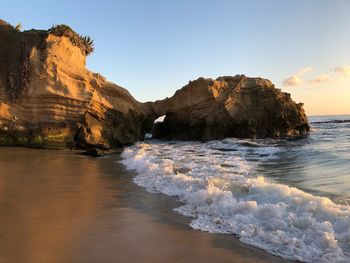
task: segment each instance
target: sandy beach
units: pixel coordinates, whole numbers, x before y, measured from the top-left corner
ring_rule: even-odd
[[[171,210],[179,205],[175,200],[160,194],[150,194],[132,182],[133,174],[127,170],[119,163],[120,157],[118,153],[102,158],[94,158],[80,155],[75,152],[1,147],[0,152],[0,227],[0,262],[8,263],[17,262],[27,263],[49,262],[53,263],[74,262],[288,262],[246,245],[233,236],[213,234],[193,230],[188,225],[189,220]]]

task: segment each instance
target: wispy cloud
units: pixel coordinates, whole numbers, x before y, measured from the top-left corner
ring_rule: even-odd
[[[291,76],[290,76],[284,80],[283,80],[282,84],[285,86],[295,86],[299,85],[303,83],[303,81],[302,77],[309,72],[312,71],[312,67],[310,66],[305,68],[304,68],[299,71],[295,74]]]
[[[328,74],[322,74],[314,78],[309,80],[308,82],[311,83],[315,83],[315,84],[328,82],[332,79],[331,78]]]
[[[343,75],[350,75],[350,66],[343,66],[341,67],[337,67],[333,70],[337,73]]]

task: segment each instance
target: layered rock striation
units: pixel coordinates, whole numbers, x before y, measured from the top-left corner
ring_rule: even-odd
[[[154,120],[161,115],[166,115],[165,121],[153,127],[154,136],[158,138],[177,139],[193,139],[208,140],[232,136],[239,137],[276,137],[303,134],[309,130],[308,122],[301,104],[294,103],[289,95],[275,88],[270,81],[259,78],[248,78],[242,75],[231,77],[222,77],[215,80],[201,78],[190,83],[174,94],[171,98],[155,102],[141,103],[135,100],[126,89],[109,82],[103,76],[85,69],[86,56],[91,50],[80,44],[76,33],[69,28],[63,32],[48,30],[33,30],[21,32],[0,19],[0,145],[11,145],[52,148],[83,148],[96,147],[104,149],[130,144],[143,139],[146,132],[150,132]]]

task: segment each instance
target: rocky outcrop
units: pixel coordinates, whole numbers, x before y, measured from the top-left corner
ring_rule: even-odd
[[[100,148],[108,148],[133,143],[144,138],[145,131],[143,129],[146,117],[141,108],[141,104],[134,99],[126,89],[109,82],[100,75],[89,71],[85,67],[86,55],[80,47],[73,44],[68,36],[57,36],[46,31],[31,30],[24,32],[19,32],[5,22],[0,21],[0,145],[17,145],[39,147],[52,147],[57,148],[78,147],[87,148],[91,146],[96,146]]]
[[[153,137],[158,138],[189,140],[187,139],[204,140],[220,139],[227,137],[262,138],[267,137],[279,137],[300,135],[309,131],[308,121],[301,104],[297,104],[290,98],[290,94],[282,92],[273,85],[269,80],[260,78],[250,78],[243,75],[237,75],[233,77],[220,77],[215,80],[200,78],[192,82],[176,92],[172,98],[148,104],[150,114],[161,115],[166,115],[164,122],[157,123],[153,130]]]
[[[13,145],[50,148],[94,148],[105,149],[130,144],[143,139],[145,134],[152,129],[153,121],[161,115],[166,115],[165,122],[154,126],[154,134],[157,138],[210,140],[229,136],[244,137],[274,137],[299,134],[308,131],[307,119],[300,104],[295,104],[287,94],[275,89],[270,81],[258,78],[250,78],[240,75],[233,77],[222,77],[215,80],[201,78],[188,84],[171,98],[155,102],[141,103],[135,100],[126,89],[109,82],[99,74],[88,71],[85,66],[86,57],[92,50],[91,39],[81,37],[68,27],[62,26],[49,30],[33,30],[21,32],[0,19],[0,145]]]

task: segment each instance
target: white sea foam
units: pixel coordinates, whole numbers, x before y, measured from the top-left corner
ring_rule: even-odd
[[[215,233],[235,234],[244,242],[263,249],[271,253],[287,259],[298,260],[308,262],[350,262],[350,210],[348,206],[337,205],[327,198],[315,196],[295,188],[276,183],[261,176],[253,175],[254,165],[247,157],[256,156],[263,159],[273,158],[278,149],[271,144],[258,147],[250,147],[249,144],[255,142],[230,140],[201,143],[190,142],[184,143],[155,142],[139,143],[124,150],[122,163],[130,170],[136,170],[138,174],[134,179],[135,183],[146,188],[150,192],[158,192],[171,196],[177,197],[182,204],[176,211],[186,216],[193,217],[190,224],[192,228]]]

